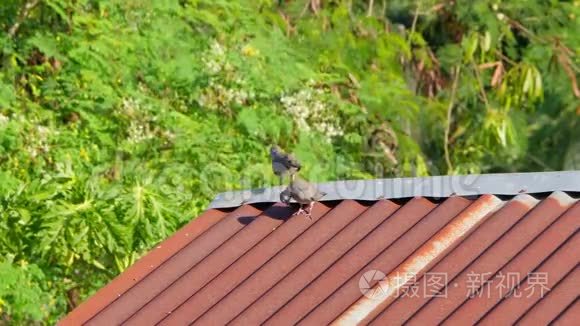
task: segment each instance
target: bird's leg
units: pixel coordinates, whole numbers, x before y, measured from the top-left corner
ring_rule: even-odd
[[[300,206],[299,210],[295,212],[292,216],[294,216],[299,215],[303,213],[307,213],[306,212],[303,208],[303,206],[301,203]]]
[[[309,204],[309,207],[306,213],[307,213],[307,218],[308,216],[311,221],[312,219],[312,210],[315,202],[314,201]]]

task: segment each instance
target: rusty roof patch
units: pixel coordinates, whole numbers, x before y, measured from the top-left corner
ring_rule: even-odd
[[[530,322],[563,324],[580,319],[579,289],[580,203],[573,193],[559,190],[553,182],[554,189],[546,196],[535,198],[527,194],[506,197],[492,191],[476,197],[446,196],[439,200],[427,199],[422,192],[408,199],[385,199],[366,201],[343,199],[315,204],[312,221],[302,215],[290,216],[297,209],[279,203],[255,206],[246,204],[228,209],[209,209],[149,253],[60,321],[60,325],[134,325],[229,324],[236,325],[257,324],[276,325],[281,322],[296,324],[421,324],[430,323],[457,324],[526,324]],[[430,275],[445,275],[445,279],[429,285]],[[513,282],[502,287],[506,275],[519,275]],[[367,279],[368,272],[379,271],[383,276]],[[534,294],[513,295],[526,289],[536,289]],[[472,284],[474,275],[480,277],[477,287]],[[573,191],[580,191],[579,181]]]

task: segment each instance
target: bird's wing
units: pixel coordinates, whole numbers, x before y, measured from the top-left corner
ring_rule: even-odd
[[[293,167],[299,169],[301,168],[301,164],[300,163],[292,154],[289,153],[284,155],[286,156],[284,157],[288,167]]]
[[[316,201],[317,201],[323,198],[327,193],[319,191],[320,190],[317,190],[315,195],[311,198]]]
[[[307,181],[299,178],[296,178],[292,184],[292,192],[299,196],[300,196],[301,199],[306,200],[313,200],[316,195],[318,191],[316,187],[314,185]]]
[[[283,161],[279,160],[273,160],[272,163],[272,168],[274,172],[276,175],[280,175],[284,173],[288,169]]]

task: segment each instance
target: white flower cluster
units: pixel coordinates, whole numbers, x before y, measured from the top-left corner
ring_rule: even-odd
[[[203,55],[202,60],[208,72],[212,74],[218,74],[224,70],[228,70],[231,68],[226,59],[226,53],[224,48],[218,41],[214,40],[210,47],[210,49]]]
[[[59,133],[50,129],[44,126],[37,125],[33,133],[33,137],[29,138],[30,142],[26,147],[26,151],[34,158],[38,156],[40,152],[41,153],[48,153],[50,150],[49,141],[49,137],[54,134]]]
[[[127,139],[129,143],[135,144],[151,139],[155,137],[151,131],[148,124],[145,124],[134,121],[131,121],[128,131],[128,139]]]
[[[0,113],[0,126],[3,125],[4,125],[8,123],[10,119],[9,117],[4,115]]]
[[[124,98],[122,101],[121,109],[120,113],[129,117],[134,117],[137,113],[138,115],[140,107],[140,103],[137,99],[131,98]]]
[[[228,88],[220,84],[210,81],[209,85],[199,97],[198,102],[202,107],[206,107],[213,109],[228,108],[232,104],[242,105],[246,103],[255,96],[253,92],[247,92],[241,85],[239,89]]]
[[[166,145],[172,142],[177,138],[176,134],[168,130],[163,130],[161,133],[161,137],[164,139],[163,144]]]
[[[215,110],[229,110],[232,104],[243,105],[256,96],[252,91],[247,91],[245,80],[236,74],[234,68],[227,62],[226,55],[227,49],[222,46],[219,42],[214,41],[207,52],[203,55],[202,60],[208,73],[211,74],[209,84],[202,92],[198,99],[198,103],[203,107],[209,108]]]
[[[323,102],[322,98],[324,91],[320,89],[307,88],[291,95],[283,95],[280,100],[284,108],[292,117],[294,121],[301,130],[309,131],[313,130],[326,136],[328,141],[335,137],[344,135],[340,123],[339,118],[333,114],[332,109]]]
[[[56,130],[53,130],[47,127],[43,126],[39,124],[33,124],[33,128],[29,129],[27,128],[26,132],[28,136],[25,140],[24,152],[27,152],[32,158],[36,158],[40,154],[47,153],[50,151],[49,138],[53,135],[57,135],[60,133]],[[11,120],[26,124],[32,122],[23,115],[15,115],[11,118],[0,113],[0,126],[8,124]]]
[[[127,132],[127,141],[131,144],[136,144],[151,139],[155,138],[155,133],[151,129],[148,121],[153,122],[157,120],[157,116],[147,117],[141,103],[138,99],[132,98],[124,98],[119,109],[116,113],[125,118],[131,120]]]

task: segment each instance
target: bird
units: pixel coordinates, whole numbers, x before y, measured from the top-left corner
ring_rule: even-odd
[[[285,153],[279,146],[275,145],[270,148],[270,154],[272,162],[272,167],[274,174],[280,178],[280,185],[283,182],[283,178],[287,175],[292,175],[297,172],[301,170],[301,165],[299,161],[290,153]]]
[[[282,203],[289,204],[290,202],[291,196],[289,188],[286,188],[285,190],[280,193],[280,200]]]
[[[319,191],[315,185],[301,178],[295,174],[291,174],[291,181],[289,185],[280,195],[281,200],[286,203],[288,203],[290,197],[300,204],[299,210],[292,215],[292,216],[304,213],[310,219],[312,219],[312,210],[315,202],[324,197],[327,193]],[[306,210],[302,207],[305,205],[309,205]]]

